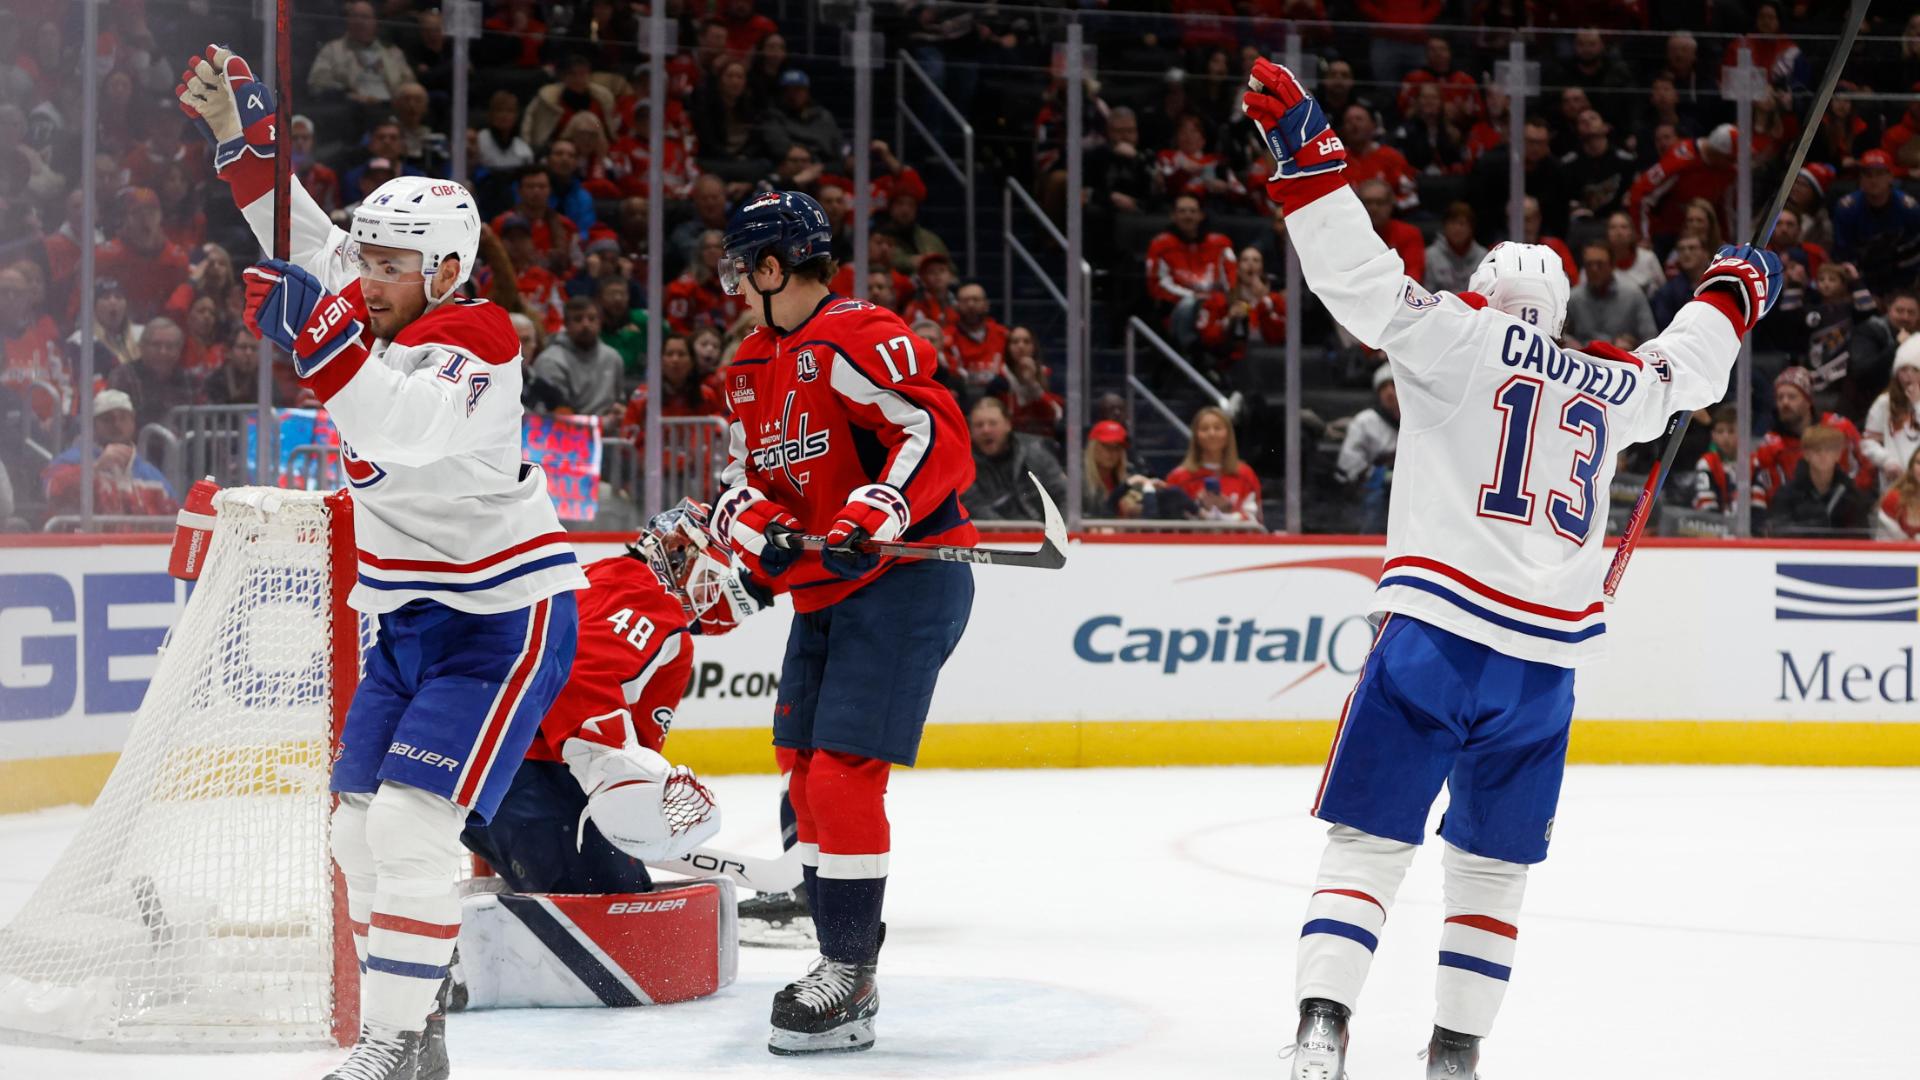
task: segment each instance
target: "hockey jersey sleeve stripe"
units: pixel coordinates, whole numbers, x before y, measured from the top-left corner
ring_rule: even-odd
[[[436,560],[396,559],[383,558],[361,549],[358,554],[361,565],[391,571],[420,571],[442,573],[469,573],[483,570],[536,548],[567,542],[568,534],[562,530],[539,535],[492,554],[464,563],[456,563]]]
[[[1382,579],[1380,585],[1382,589],[1393,587],[1407,587],[1433,595],[1490,624],[1518,633],[1542,639],[1572,644],[1582,642],[1605,633],[1605,622],[1595,622],[1572,632],[1549,629],[1496,613],[1457,594],[1443,586],[1423,578],[1401,575]]]
[[[573,552],[568,550],[522,564],[496,576],[481,580],[461,582],[448,582],[420,579],[388,579],[371,576],[363,572],[357,576],[359,584],[377,590],[411,590],[461,592],[471,592],[489,589],[526,575],[555,567],[576,564],[577,560]]]
[[[808,342],[832,349],[843,359],[832,366],[832,388],[854,404],[877,410],[886,422],[899,430],[904,437],[893,453],[882,475],[875,481],[890,484],[912,498],[910,487],[933,449],[936,436],[936,426],[932,414],[903,395],[879,385],[842,349],[827,342]]]
[[[1405,567],[1427,570],[1444,576],[1484,597],[1520,611],[1546,618],[1570,622],[1581,622],[1604,610],[1604,603],[1597,600],[1585,609],[1577,611],[1552,607],[1528,601],[1493,588],[1450,566],[1429,558],[1408,555],[1397,557],[1387,562],[1382,568],[1383,572]]]

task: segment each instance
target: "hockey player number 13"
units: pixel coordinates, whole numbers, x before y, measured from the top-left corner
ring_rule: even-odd
[[[1515,375],[1495,393],[1494,408],[1503,415],[1494,482],[1480,487],[1479,515],[1524,524],[1532,524],[1536,496],[1527,487],[1542,388],[1540,380]],[[1588,446],[1575,452],[1569,476],[1575,487],[1570,491],[1551,490],[1548,496],[1547,519],[1554,532],[1577,545],[1585,542],[1592,524],[1598,475],[1607,449],[1607,415],[1603,404],[1585,395],[1573,397],[1561,408],[1558,423],[1560,430],[1587,438]]]
[[[891,339],[885,344],[876,344],[875,348],[890,375],[893,382],[903,381],[904,377],[896,363],[893,355],[896,350],[904,353],[907,367],[906,376],[917,375],[917,358],[910,336],[902,335]]]

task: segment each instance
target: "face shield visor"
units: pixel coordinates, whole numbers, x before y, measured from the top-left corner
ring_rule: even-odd
[[[424,282],[424,256],[418,251],[364,244],[348,240],[345,253],[363,279],[389,284],[411,284]]]

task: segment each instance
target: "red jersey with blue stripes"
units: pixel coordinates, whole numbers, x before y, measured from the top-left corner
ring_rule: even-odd
[[[971,546],[979,537],[959,498],[975,479],[968,427],[951,392],[934,380],[938,357],[896,315],[869,302],[829,294],[806,320],[783,335],[762,326],[745,339],[725,374],[724,396],[730,425],[730,460],[723,478],[728,488],[749,484],[799,518],[805,533],[825,533],[855,489],[874,483],[889,484],[904,494],[911,514],[901,540]],[[796,610],[804,613],[830,606],[886,571],[892,560],[859,581],[846,581],[827,572],[816,554],[806,552],[774,584],[791,592]]]
[[[567,682],[547,712],[526,756],[533,760],[562,761],[565,741],[577,737],[616,748],[626,745],[630,729],[642,746],[660,752],[692,670],[693,654],[687,610],[644,561],[623,554],[586,565],[587,590],[577,594],[579,629],[572,668]]]

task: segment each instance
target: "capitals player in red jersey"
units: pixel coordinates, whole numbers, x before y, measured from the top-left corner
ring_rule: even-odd
[[[355,210],[350,232],[338,229],[296,181],[290,189],[290,256],[248,269],[247,325],[293,354],[295,374],[325,404],[343,439],[342,454],[355,511],[358,575],[348,602],[379,624],[348,713],[329,784],[341,796],[331,826],[331,850],[344,876],[355,947],[362,963],[360,1037],[334,1080],[438,1080],[450,1073],[436,997],[445,982],[462,911],[456,885],[462,828],[491,817],[569,668],[576,640],[574,591],[586,585],[538,467],[523,460],[519,342],[504,309],[459,295],[477,262],[480,221],[472,194],[453,181],[403,176],[380,186]],[[211,46],[185,72],[176,96],[215,144],[215,165],[263,247],[273,237],[274,100],[241,59]]]
[[[1435,1013],[1427,1060],[1428,1080],[1471,1078],[1512,974],[1527,870],[1546,857],[1564,771],[1576,667],[1604,655],[1607,627],[1602,593],[1609,486],[1619,448],[1659,436],[1673,412],[1710,406],[1724,395],[1741,341],[1779,297],[1780,258],[1749,246],[1724,248],[1663,332],[1630,353],[1606,342],[1560,343],[1569,293],[1558,255],[1539,245],[1504,243],[1492,248],[1462,293],[1429,293],[1379,239],[1344,176],[1348,152],[1316,102],[1285,67],[1258,59],[1243,103],[1279,164],[1266,189],[1283,210],[1308,286],[1345,329],[1388,356],[1402,417],[1383,571],[1371,608],[1379,630],[1342,715],[1312,812],[1331,826],[1298,945],[1295,993],[1301,1012],[1292,1058],[1292,1080],[1344,1080],[1349,1022],[1396,893],[1425,835],[1430,809],[1444,785],[1450,801],[1439,831],[1445,880]]]
[[[978,536],[958,497],[974,480],[968,429],[952,395],[934,380],[936,362],[897,316],[870,303],[832,294],[831,224],[819,203],[802,193],[770,192],[745,202],[729,221],[720,268],[723,287],[758,308],[765,323],[744,340],[726,374],[731,453],[713,524],[756,577],[789,594],[796,611],[783,665],[773,727],[774,744],[796,752],[788,785],[821,956],[809,974],[775,994],[769,1050],[778,1054],[862,1050],[872,1045],[878,996],[875,978],[890,841],[883,797],[892,765],[913,765],[939,670],[960,639],[971,609],[974,583],[965,563],[886,560],[858,549],[867,538],[972,545]],[[797,554],[784,544],[795,533],[824,535],[828,551]]]

